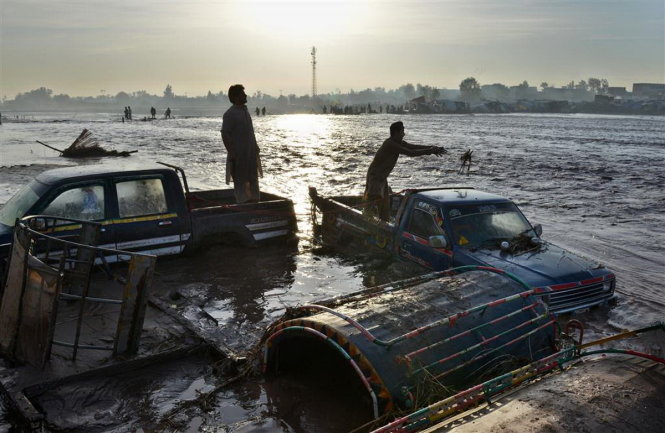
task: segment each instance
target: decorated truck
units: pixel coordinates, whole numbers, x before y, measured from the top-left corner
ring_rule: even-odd
[[[542,239],[542,225],[532,226],[514,202],[501,196],[469,188],[448,188],[410,189],[391,197],[391,217],[389,221],[380,220],[363,212],[365,205],[361,196],[322,196],[311,186],[309,192],[313,207],[313,220],[325,244],[339,246],[355,241],[391,254],[398,259],[414,263],[429,270],[440,271],[455,267],[474,265],[488,266],[510,272],[538,292],[553,313],[564,313],[587,308],[609,302],[615,298],[615,275],[602,265],[581,257]]]

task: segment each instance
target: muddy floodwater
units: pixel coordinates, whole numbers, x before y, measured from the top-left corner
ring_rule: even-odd
[[[314,242],[307,186],[316,186],[321,194],[362,193],[367,167],[394,120],[404,121],[407,142],[446,147],[447,156],[401,157],[389,181],[393,189],[435,186],[470,186],[512,198],[532,223],[542,223],[544,239],[604,264],[617,274],[617,304],[572,315],[586,324],[588,336],[600,336],[665,320],[665,117],[578,115],[379,115],[342,116],[314,115],[265,116],[253,118],[265,173],[261,188],[293,199],[297,215],[300,241],[296,247],[273,246],[250,249],[217,245],[195,256],[159,259],[152,293],[195,321],[216,341],[241,355],[253,350],[265,327],[289,307],[425,272],[421,269],[357,251],[354,256],[323,249]],[[140,431],[152,428],[218,432],[233,431],[335,432],[351,430],[367,416],[358,412],[352,398],[318,373],[314,387],[306,379],[317,371],[305,371],[297,377],[255,378],[224,388],[211,401],[176,411],[177,404],[215,386],[213,363],[197,358],[175,362],[115,384],[90,381],[56,389],[42,396],[39,404],[49,413],[60,415],[48,418],[55,430],[80,431]],[[4,203],[17,189],[42,170],[62,165],[103,164],[132,168],[159,161],[184,167],[192,189],[224,188],[224,153],[219,131],[222,118],[199,117],[120,123],[118,114],[22,113],[21,122],[4,122],[0,129],[0,203]],[[34,141],[39,140],[58,148],[66,148],[85,128],[89,129],[104,147],[121,151],[139,150],[129,158],[67,160]],[[461,153],[472,148],[474,163],[469,174],[458,175]]]

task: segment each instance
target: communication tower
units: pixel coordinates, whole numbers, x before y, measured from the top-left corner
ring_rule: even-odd
[[[312,97],[316,97],[317,95],[316,73],[316,48],[312,47],[311,53],[312,59],[311,64],[312,62]]]

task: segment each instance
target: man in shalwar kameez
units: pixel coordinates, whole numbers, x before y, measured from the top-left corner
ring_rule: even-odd
[[[263,176],[259,154],[259,150],[255,136],[252,121],[246,105],[247,99],[243,85],[237,84],[230,87],[228,93],[229,99],[233,105],[224,113],[221,132],[223,142],[228,153],[226,168],[226,179],[227,185],[232,178],[234,185],[234,191],[237,203],[256,202],[260,200],[258,177]]]
[[[433,146],[426,146],[410,144],[403,140],[405,135],[403,122],[399,121],[390,125],[390,138],[386,139],[377,152],[368,170],[364,195],[365,211],[367,215],[377,216],[384,221],[388,221],[390,214],[390,198],[391,190],[388,184],[387,179],[397,162],[399,155],[415,156],[428,155],[441,155],[447,152],[443,147]]]

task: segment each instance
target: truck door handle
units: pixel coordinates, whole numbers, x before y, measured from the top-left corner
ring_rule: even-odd
[[[165,226],[172,225],[172,221],[171,220],[168,220],[164,221],[160,221],[158,224],[158,226]]]

